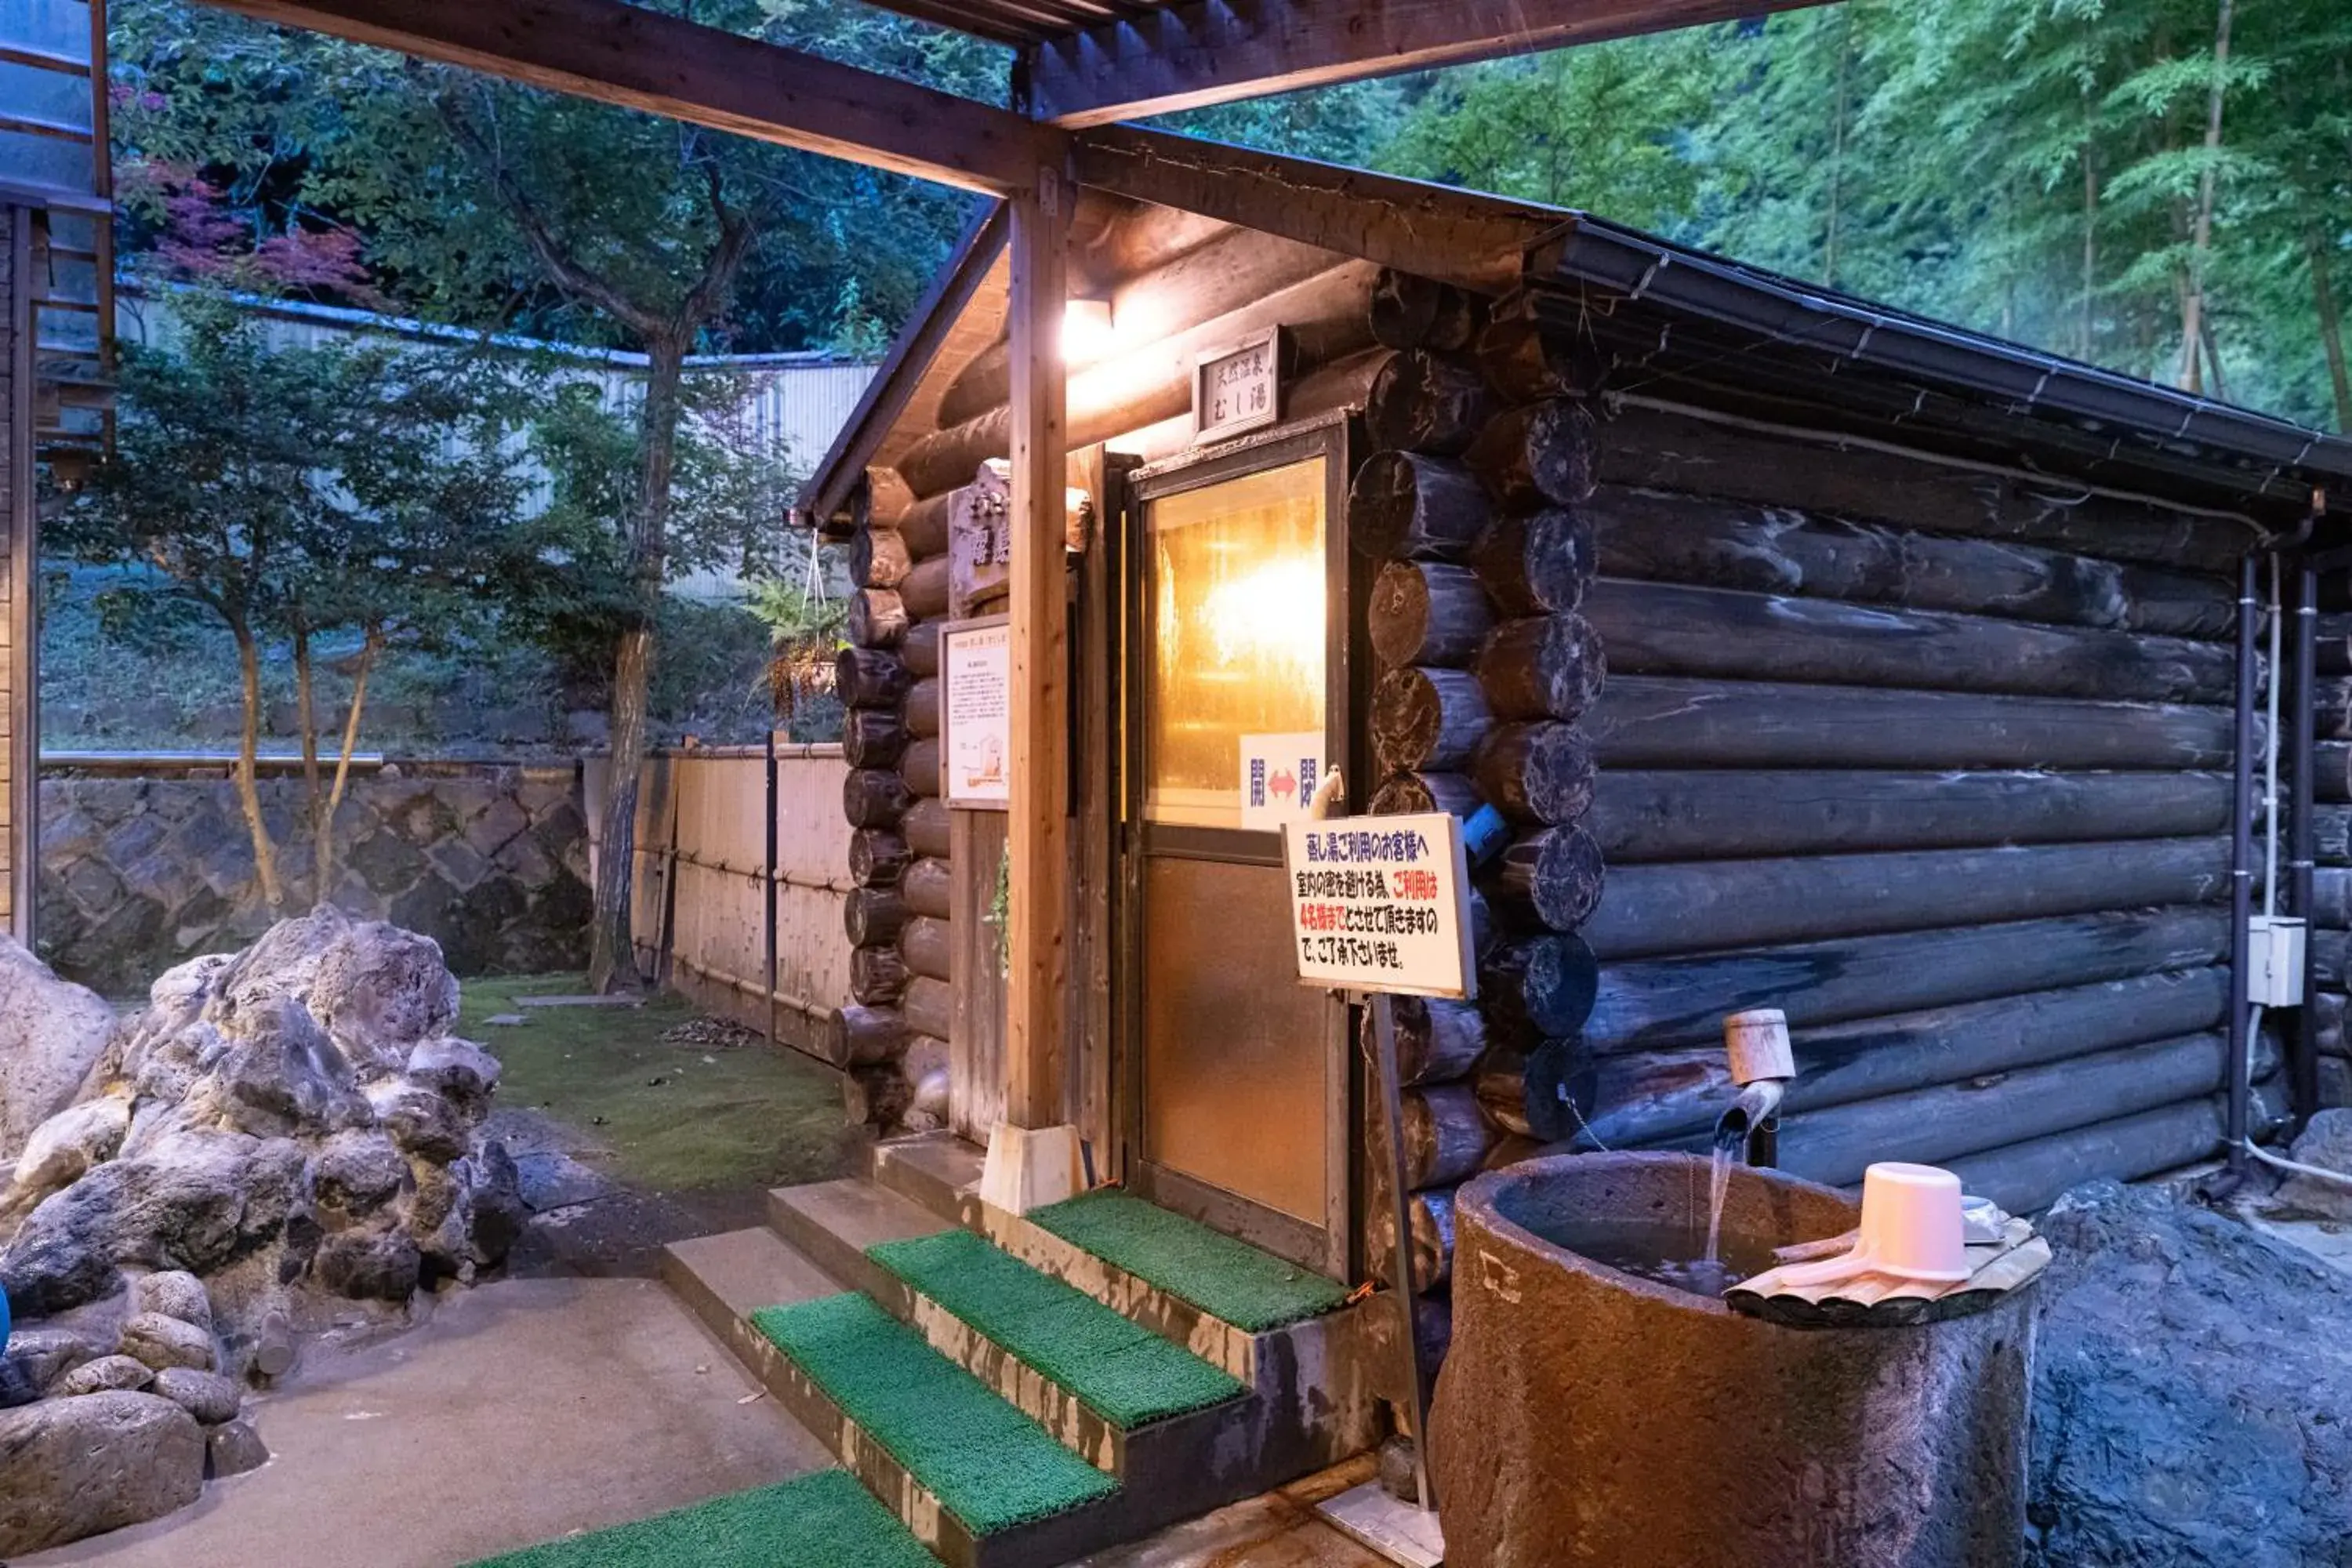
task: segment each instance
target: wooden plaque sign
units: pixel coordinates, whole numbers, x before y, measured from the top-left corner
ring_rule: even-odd
[[[1277,423],[1280,416],[1281,387],[1281,328],[1271,327],[1235,345],[1202,355],[1193,363],[1192,437],[1195,445],[1218,440]]]
[[[950,577],[951,615],[962,618],[1009,595],[1011,551],[1008,480],[992,463],[983,465],[972,483],[952,492],[950,503]]]
[[[940,654],[941,790],[948,805],[954,808],[1009,810],[1011,650],[1009,618],[999,616],[969,621],[952,622],[942,628]]]
[[[1468,901],[1469,882],[1459,821],[1448,813],[1291,821],[1284,826],[1286,873],[1297,961],[1301,983],[1326,988],[1467,999],[1475,996]]]

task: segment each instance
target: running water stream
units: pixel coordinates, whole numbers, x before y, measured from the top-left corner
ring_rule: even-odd
[[[1720,1266],[1719,1247],[1722,1218],[1727,1194],[1733,1154],[1744,1139],[1739,1132],[1718,1132],[1713,1146],[1710,1177],[1709,1218],[1706,1247],[1702,1261],[1711,1270]]]

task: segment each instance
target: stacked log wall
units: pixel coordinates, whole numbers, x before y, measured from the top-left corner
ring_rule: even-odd
[[[1589,489],[1591,417],[1574,387],[1522,363],[1523,337],[1483,301],[1435,282],[1388,273],[1374,289],[1373,331],[1394,355],[1372,384],[1364,421],[1370,451],[1351,478],[1347,521],[1351,545],[1373,574],[1366,630],[1375,660],[1368,744],[1377,778],[1370,809],[1380,814],[1444,811],[1467,819],[1490,803],[1509,822],[1509,847],[1475,874],[1476,1002],[1397,998],[1412,1274],[1423,1350],[1441,1358],[1450,1335],[1454,1203],[1463,1180],[1530,1152],[1553,1132],[1527,1113],[1527,1062],[1561,1052],[1595,1001],[1596,963],[1578,930],[1601,897],[1601,855],[1581,822],[1594,801],[1594,753],[1580,721],[1603,688],[1602,637],[1581,612],[1594,567],[1589,533],[1573,510]],[[1396,1244],[1385,1129],[1376,1113],[1368,1128],[1363,1210],[1370,1266],[1391,1279]]]
[[[848,615],[851,644],[836,660],[836,689],[845,704],[844,811],[853,829],[844,928],[851,943],[852,1002],[830,1019],[822,1054],[847,1074],[852,1116],[879,1131],[934,1129],[945,1124],[948,1088],[947,812],[940,795],[937,687],[939,631],[948,614],[948,493],[909,500],[896,488],[870,484],[851,549],[856,589]]]
[[[1598,1000],[1559,1080],[1586,1146],[1697,1146],[1734,1091],[1721,1058],[1720,1017],[1745,1006],[1787,1009],[1801,1067],[1784,1114],[1780,1159],[1799,1174],[1845,1185],[1875,1158],[1912,1158],[1956,1167],[2013,1208],[2037,1207],[2077,1180],[2142,1175],[2213,1153],[2224,1087],[2235,562],[2251,535],[2229,522],[1873,449],[1857,452],[1632,402],[1600,425],[1587,519],[1599,571],[1582,609],[1608,647],[1612,680],[1585,722],[1600,771],[1589,827],[1611,868],[1607,896],[1583,929],[1602,966]],[[2265,1039],[2257,1058],[2260,1116],[2275,1120],[2277,1049]]]
[[[2320,1105],[2329,1107],[2352,1105],[2352,1047],[2347,1037],[2347,994],[2352,988],[2352,615],[2325,612],[2317,617],[2317,679],[2314,692],[2315,735],[2317,742],[2315,776],[2315,863],[2309,959],[2315,988],[2313,1029]],[[2340,579],[2329,582],[2322,599],[2341,602]]]
[[[1736,1091],[1721,1058],[1721,1016],[1748,1005],[1787,1009],[1801,1058],[1780,1138],[1782,1163],[1814,1179],[1852,1184],[1873,1159],[1909,1157],[1955,1165],[2013,1207],[2036,1207],[2080,1179],[2145,1174],[2214,1152],[2223,1094],[2236,559],[2249,537],[2221,521],[1876,448],[1854,450],[1610,395],[1591,355],[1530,331],[1529,312],[1506,299],[1465,340],[1397,344],[1411,374],[1383,378],[1367,422],[1376,449],[1354,476],[1350,538],[1378,562],[1368,629],[1378,664],[1370,719],[1380,811],[1499,809],[1516,837],[1484,875],[1480,1002],[1402,1007],[1417,1283],[1444,1300],[1454,1183],[1547,1142],[1612,1147],[1697,1147]],[[2322,819],[2322,1048],[2341,1064],[2352,955],[2352,644],[2336,640],[2343,746]],[[1374,1261],[1385,1268],[1392,1241],[1376,1127],[1366,1215]],[[2278,1047],[2266,1034],[2256,1053],[2258,1124],[2284,1114]],[[1529,1008],[1529,976],[1573,973],[1553,1007]]]

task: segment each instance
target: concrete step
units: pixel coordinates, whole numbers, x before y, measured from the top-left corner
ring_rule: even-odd
[[[759,1308],[787,1304],[840,1293],[850,1288],[770,1229],[755,1228],[675,1242],[664,1247],[660,1268],[665,1282],[711,1328],[740,1352],[741,1345],[730,1330]]]
[[[866,1249],[877,1243],[930,1235],[954,1227],[954,1222],[940,1216],[901,1194],[865,1179],[848,1178],[771,1191],[768,1206],[770,1225],[775,1232],[847,1288],[873,1294],[895,1282],[866,1257]]]

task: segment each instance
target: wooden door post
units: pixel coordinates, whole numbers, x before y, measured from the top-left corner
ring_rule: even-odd
[[[1011,727],[1009,851],[1009,997],[1006,1063],[1006,1119],[1017,1128],[1044,1129],[1064,1122],[1064,1026],[1068,976],[1067,882],[1067,625],[1065,576],[1066,484],[1066,379],[1060,343],[1066,293],[1066,237],[1073,190],[1056,169],[1040,168],[1034,189],[1012,198],[1010,236],[1011,349]]]
[[[1004,1061],[1004,1120],[992,1130],[982,1188],[984,1202],[1017,1213],[1073,1195],[1083,1184],[1080,1140],[1066,1111],[1064,1021],[1066,1014],[1070,945],[1067,925],[1068,857],[1067,615],[1066,600],[1066,386],[1059,343],[1066,295],[1066,234],[1073,190],[1058,168],[1040,167],[1034,187],[1010,199],[1011,427],[1010,720],[1007,945],[1009,971]]]

